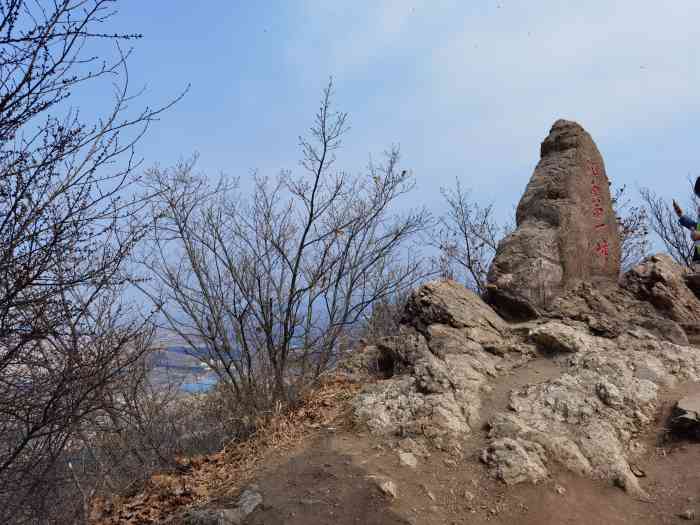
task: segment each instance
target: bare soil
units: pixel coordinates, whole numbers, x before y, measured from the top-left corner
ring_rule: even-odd
[[[247,525],[435,524],[610,525],[647,525],[686,523],[679,515],[688,510],[697,512],[700,523],[700,443],[672,439],[664,426],[675,400],[687,393],[700,391],[700,384],[685,384],[664,393],[656,423],[643,438],[648,448],[635,465],[644,489],[650,494],[650,501],[639,501],[607,482],[581,478],[564,471],[555,473],[550,481],[536,485],[507,486],[489,477],[478,458],[486,438],[486,427],[470,436],[463,457],[431,449],[429,457],[419,457],[416,469],[399,462],[397,443],[354,431],[342,420],[335,426],[322,428],[317,435],[293,452],[271,458],[259,472],[256,481],[265,501],[246,521]],[[499,379],[483,404],[484,421],[497,410],[506,410],[510,391],[525,384],[543,381],[560,373],[557,362],[540,356]],[[393,480],[398,491],[395,498],[383,494],[377,485],[382,480]]]

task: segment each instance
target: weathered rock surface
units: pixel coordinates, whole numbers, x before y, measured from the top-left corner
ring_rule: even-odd
[[[616,340],[581,333],[584,342],[562,362],[565,367],[561,376],[553,380],[527,386],[511,393],[509,410],[497,413],[491,421],[490,437],[495,441],[508,438],[525,443],[533,442],[542,446],[549,460],[560,464],[577,473],[611,480],[639,495],[644,494],[628,464],[628,457],[635,455],[639,446],[635,439],[653,419],[657,406],[659,386],[672,384],[679,380],[697,380],[700,375],[700,357],[694,348],[676,345],[636,331],[620,335]],[[551,327],[550,337],[554,350],[569,347],[568,334],[557,330],[557,323],[548,323],[538,330],[545,332]],[[531,476],[539,478],[541,474],[538,462],[543,454],[526,450],[528,457],[522,460],[523,465],[536,465]]]
[[[642,262],[621,280],[626,288],[582,282],[558,296],[536,321],[510,325],[501,319],[475,295],[452,282],[431,283],[414,292],[407,309],[401,336],[383,345],[397,363],[398,374],[366,388],[354,401],[355,420],[380,433],[427,438],[439,446],[463,442],[483,425],[481,407],[501,375],[526,361],[533,352],[540,359],[554,360],[562,370],[552,378],[511,390],[507,405],[489,409],[487,443],[480,457],[490,471],[507,483],[536,482],[549,477],[551,466],[558,465],[582,475],[609,480],[641,497],[645,494],[629,462],[645,449],[639,437],[657,414],[660,389],[685,381],[700,381],[700,352],[689,344],[683,328],[693,323],[693,295],[684,287],[683,270],[664,258],[656,256]],[[677,294],[681,301],[675,305],[657,298]],[[686,413],[695,411],[686,405]]]
[[[500,243],[489,273],[486,300],[508,319],[523,319],[532,318],[566,288],[579,281],[604,281],[617,282],[620,268],[620,250],[617,222],[612,207],[608,181],[602,157],[589,134],[575,122],[559,120],[552,127],[549,135],[541,145],[540,160],[519,203],[516,214],[516,230]]]
[[[631,292],[639,299],[653,305],[655,309],[665,317],[678,323],[688,331],[692,333],[696,333],[700,324],[700,301],[693,291],[688,287],[686,279],[686,272],[679,270],[678,266],[668,254],[661,254],[650,257],[627,272],[622,279],[622,286]]]
[[[636,438],[653,419],[657,409],[659,389],[683,381],[697,381],[700,376],[700,352],[689,344],[685,333],[677,321],[688,327],[693,324],[693,305],[697,300],[684,284],[683,269],[664,256],[652,256],[628,272],[622,279],[623,288],[594,286],[589,283],[581,283],[555,300],[547,312],[550,319],[531,329],[528,336],[544,356],[558,357],[564,373],[556,379],[527,386],[512,392],[508,409],[496,414],[491,422],[490,438],[496,442],[509,438],[522,443],[527,459],[517,454],[522,476],[538,480],[541,476],[541,453],[526,449],[523,444],[536,443],[542,446],[549,461],[560,464],[577,473],[610,480],[640,496],[645,495],[628,463],[642,448]],[[503,478],[503,470],[498,461],[491,461],[494,474]],[[673,294],[678,295],[678,302],[667,301]]]
[[[548,472],[545,466],[546,456],[544,448],[539,444],[523,440],[516,440],[508,438],[501,438],[493,441],[482,453],[481,460],[494,471],[497,477],[509,485],[524,482],[536,483],[548,478]]]
[[[547,317],[573,320],[585,323],[592,334],[610,338],[616,338],[627,330],[638,328],[650,333],[659,338],[679,344],[688,344],[688,338],[683,328],[675,321],[667,317],[651,303],[638,299],[635,294],[623,288],[608,286],[598,287],[590,283],[582,282],[553,301],[545,313]],[[676,265],[676,273],[680,274],[683,270]],[[623,276],[623,285],[627,284],[627,276]],[[635,267],[630,271],[636,271]]]
[[[406,372],[369,387],[356,398],[354,405],[355,419],[375,432],[402,435],[419,435],[428,437],[438,446],[455,445],[455,438],[464,436],[479,426],[480,416],[481,390],[488,378],[497,375],[496,366],[504,363],[504,358],[489,352],[486,348],[507,341],[510,336],[506,323],[474,293],[455,282],[430,282],[414,291],[407,304],[404,327],[400,336],[382,345],[398,364],[393,367]]]
[[[466,338],[481,344],[501,340],[507,331],[507,325],[498,314],[475,294],[454,281],[434,281],[419,288],[409,297],[404,314],[404,323],[411,325],[423,334],[430,325],[441,325],[463,330]]]

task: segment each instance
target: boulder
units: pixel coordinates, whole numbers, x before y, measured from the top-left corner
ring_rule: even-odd
[[[530,338],[536,345],[540,351],[546,354],[551,353],[573,353],[585,350],[591,345],[592,338],[582,330],[562,323],[557,321],[550,321],[534,329],[530,333]]]
[[[638,299],[649,303],[663,316],[677,323],[687,331],[694,332],[700,323],[700,301],[693,291],[687,286],[686,280],[687,270],[680,266],[668,254],[657,254],[647,258],[627,272],[621,280],[622,287],[629,291]]]
[[[428,326],[437,324],[444,325],[464,331],[467,338],[481,344],[488,342],[496,342],[501,340],[507,331],[507,325],[501,317],[475,293],[457,282],[450,280],[429,282],[413,292],[407,301],[402,322],[413,326],[423,334]]]
[[[565,318],[586,323],[591,334],[609,338],[616,338],[626,331],[639,329],[658,338],[682,345],[688,345],[688,337],[686,334],[698,323],[686,323],[682,328],[680,324],[666,316],[663,310],[659,310],[648,300],[640,300],[644,294],[636,294],[632,291],[616,286],[597,286],[592,283],[582,282],[555,299],[545,312],[547,316],[559,319]]]
[[[672,430],[678,434],[696,439],[700,438],[700,393],[695,393],[687,396],[677,401],[672,413],[670,422]]]
[[[515,320],[531,319],[565,289],[576,282],[585,281],[617,283],[620,269],[620,246],[617,222],[612,206],[608,180],[602,158],[590,135],[577,123],[558,119],[552,127],[549,135],[541,145],[540,160],[519,203],[516,214],[516,230],[500,242],[489,272],[486,299],[502,316]]]
[[[497,352],[494,348],[508,347],[510,333],[507,324],[480,297],[454,281],[436,281],[425,284],[413,292],[407,303],[398,336],[379,344],[385,355],[392,355],[394,373],[385,380],[367,386],[353,401],[354,420],[375,433],[428,438],[436,447],[450,449],[459,447],[464,436],[480,426],[481,391],[491,377],[517,363],[506,359],[507,351]]]

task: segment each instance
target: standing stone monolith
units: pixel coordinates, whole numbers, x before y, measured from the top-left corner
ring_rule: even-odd
[[[608,181],[602,157],[590,135],[577,123],[559,119],[553,125],[548,136],[541,144],[540,159],[517,207],[515,231],[501,241],[489,271],[486,298],[503,316],[514,320],[534,317],[564,290],[580,281],[589,281],[598,283],[617,282],[620,269],[620,244],[616,216],[613,210]]]

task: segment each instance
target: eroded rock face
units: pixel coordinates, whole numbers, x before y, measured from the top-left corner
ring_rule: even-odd
[[[551,471],[562,467],[582,475],[608,480],[643,498],[645,494],[630,464],[645,449],[640,436],[657,415],[660,390],[682,382],[700,380],[700,352],[689,344],[682,324],[692,319],[689,291],[684,289],[683,270],[664,258],[656,256],[644,261],[621,280],[627,288],[582,282],[561,294],[537,320],[513,325],[504,322],[476,296],[454,283],[431,283],[416,291],[409,303],[402,335],[381,346],[395,358],[397,375],[369,386],[355,399],[355,419],[376,432],[429,440],[441,447],[484,437],[474,432],[487,424],[488,436],[480,458],[494,475],[507,483],[537,482],[550,476]],[[515,374],[533,353],[536,360],[549,360],[547,378],[510,390],[507,406],[495,406],[490,398],[486,421],[481,409],[504,374]],[[655,299],[672,289],[683,299],[677,305]],[[686,414],[694,411],[687,402],[682,404]]]
[[[586,344],[576,345],[577,351],[566,356],[561,376],[543,383],[528,385],[511,393],[509,409],[496,414],[491,423],[490,437],[495,441],[506,439],[537,443],[543,447],[549,460],[563,465],[577,473],[610,480],[638,495],[644,495],[627,461],[642,450],[636,438],[653,419],[657,408],[659,388],[683,380],[697,381],[700,376],[700,356],[694,348],[659,340],[647,332],[633,330],[614,339],[582,334]],[[539,329],[541,333],[547,333],[553,351],[568,351],[572,347],[570,335],[560,330],[556,323],[548,323]],[[527,454],[522,465],[539,465],[542,454],[538,451]],[[539,467],[533,475],[540,476]]]
[[[397,363],[396,367],[405,372],[366,388],[354,401],[355,420],[375,432],[385,434],[426,436],[438,447],[458,446],[464,437],[479,426],[482,389],[489,378],[495,376],[506,360],[488,348],[508,342],[511,337],[506,323],[474,293],[455,282],[430,282],[414,291],[408,302],[405,319],[400,336],[383,343],[386,352],[390,352]]]
[[[686,273],[668,254],[660,254],[649,257],[633,268],[624,275],[621,284],[639,299],[649,303],[661,314],[677,323],[691,333],[697,333],[700,326],[700,301],[693,291],[687,286]]]
[[[651,255],[620,277],[620,286],[581,282],[568,290],[554,300],[544,312],[547,317],[558,318],[567,318],[585,323],[592,334],[611,338],[615,338],[627,330],[638,328],[651,332],[654,337],[681,345],[687,345],[690,337],[700,334],[700,301],[687,285],[687,270],[673,261],[671,257],[665,254]]]
[[[639,496],[645,495],[629,463],[644,447],[636,438],[653,419],[656,413],[660,388],[674,385],[680,381],[697,381],[700,376],[700,352],[690,345],[684,329],[698,324],[695,308],[700,308],[692,292],[685,286],[683,269],[666,256],[652,256],[628,272],[621,281],[624,287],[597,287],[590,283],[581,283],[556,299],[546,311],[547,318],[529,331],[527,337],[543,355],[556,360],[562,365],[562,374],[557,378],[511,391],[509,407],[497,413],[490,422],[492,444],[512,440],[522,445],[516,452],[503,453],[487,462],[495,475],[507,481],[508,473],[517,472],[520,479],[541,479],[543,465],[558,464],[580,474],[610,480]],[[542,451],[530,447],[531,442],[544,448],[544,461]],[[507,469],[497,457],[507,458]]]
[[[455,281],[433,281],[417,289],[410,297],[407,303],[403,318],[404,323],[414,326],[419,332],[425,332],[431,325],[441,325],[464,331],[464,335],[470,340],[480,343],[496,342],[502,339],[507,330],[507,325],[499,315],[473,292]]]
[[[617,222],[612,207],[608,182],[602,157],[589,134],[575,122],[559,120],[552,127],[549,135],[541,145],[541,158],[519,203],[516,214],[516,230],[500,243],[489,273],[486,300],[504,316],[515,320],[533,318],[568,286],[580,281],[604,281],[617,282],[620,269],[620,250]]]

